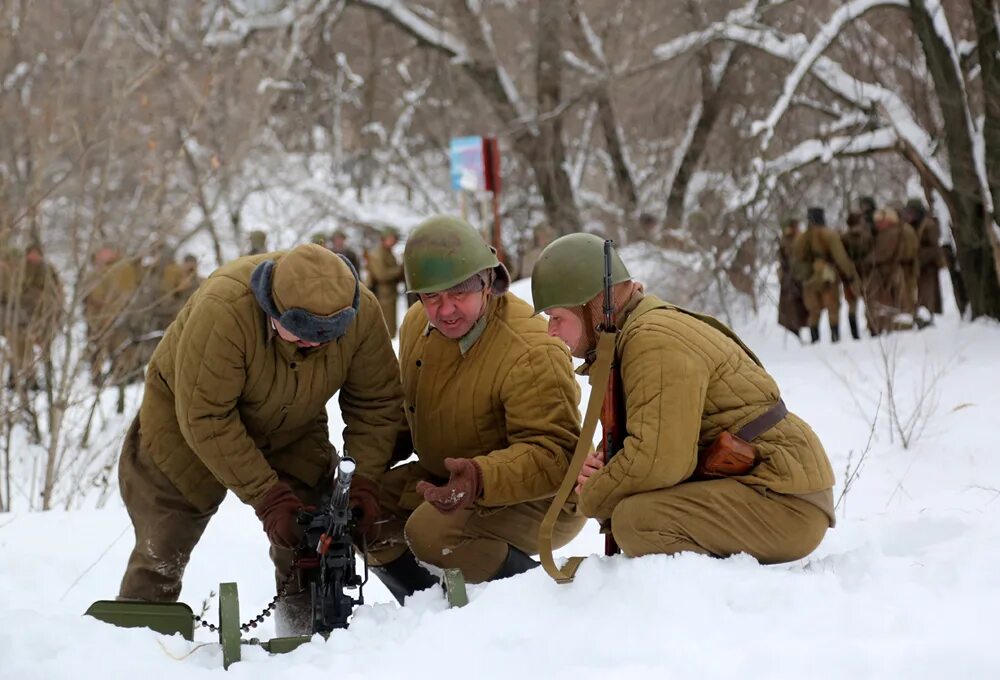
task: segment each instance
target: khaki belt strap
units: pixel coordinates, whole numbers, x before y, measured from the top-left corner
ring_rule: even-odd
[[[593,449],[593,438],[606,394],[615,351],[615,334],[602,332],[599,337],[597,347],[597,356],[589,371],[589,379],[591,391],[582,428],[574,454],[569,464],[565,477],[548,510],[540,526],[538,540],[540,560],[545,571],[558,583],[568,583],[572,581],[578,568],[585,557],[571,556],[561,570],[556,566],[553,555],[552,538],[554,526],[575,485],[585,459]]]

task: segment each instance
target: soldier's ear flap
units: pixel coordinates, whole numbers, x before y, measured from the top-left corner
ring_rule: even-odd
[[[492,280],[489,284],[489,292],[495,296],[500,296],[508,292],[511,284],[511,275],[503,263],[498,263],[492,270]],[[496,249],[490,246],[490,250],[496,255]]]
[[[276,319],[281,317],[273,298],[272,289],[273,272],[275,264],[274,260],[267,260],[258,264],[252,273],[250,280],[250,286],[259,305],[266,314]]]

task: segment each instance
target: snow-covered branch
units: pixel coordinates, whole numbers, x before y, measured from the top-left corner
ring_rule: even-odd
[[[951,174],[933,157],[936,146],[930,136],[916,121],[909,107],[899,94],[880,85],[864,81],[849,74],[839,63],[828,57],[819,56],[812,60],[810,74],[833,93],[862,110],[868,110],[874,107],[887,118],[901,140],[922,156],[926,165],[938,178],[943,186],[951,188]],[[772,30],[718,23],[709,29],[719,39],[728,40],[753,47],[794,64],[798,64],[809,51],[810,43],[802,34],[784,35]],[[762,131],[764,126],[758,126],[757,132]]]
[[[784,84],[783,91],[765,121],[756,124],[752,130],[753,134],[763,133],[762,146],[766,148],[774,132],[775,127],[787,110],[793,96],[803,81],[813,68],[817,61],[821,57],[844,28],[865,13],[879,7],[892,6],[905,8],[908,4],[903,0],[852,0],[836,11],[824,24],[818,33],[801,53]]]
[[[425,45],[448,53],[454,61],[461,63],[471,61],[468,47],[464,41],[442,28],[430,24],[400,0],[354,0],[356,4],[378,10],[382,12],[389,17],[398,25]],[[427,16],[431,13],[425,9],[424,15]]]

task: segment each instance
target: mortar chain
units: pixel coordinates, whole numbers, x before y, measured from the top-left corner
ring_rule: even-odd
[[[256,627],[272,614],[277,603],[286,596],[288,587],[295,575],[295,571],[293,568],[290,572],[284,582],[278,588],[276,594],[265,608],[259,614],[240,626],[240,630],[245,633]],[[202,627],[207,628],[212,632],[218,632],[220,627],[203,619],[200,615],[194,614],[193,618],[196,624]]]

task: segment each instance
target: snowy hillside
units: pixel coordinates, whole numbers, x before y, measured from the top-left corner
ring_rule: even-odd
[[[766,677],[771,678],[1000,678],[1000,651],[993,622],[1000,607],[1000,460],[996,425],[1000,422],[1000,326],[986,322],[959,324],[952,307],[934,328],[880,342],[869,339],[802,348],[774,324],[774,313],[736,326],[780,384],[786,403],[817,430],[834,463],[840,497],[848,464],[859,471],[837,514],[839,523],[813,555],[797,564],[763,567],[743,555],[722,561],[699,556],[589,559],[572,585],[556,585],[540,569],[509,580],[470,588],[471,603],[462,610],[447,610],[439,592],[425,591],[399,609],[374,579],[365,592],[370,604],[358,609],[351,627],[280,657],[249,647],[228,677],[257,678],[638,678]],[[0,678],[176,678],[225,677],[214,635],[200,630],[195,644],[143,630],[117,629],[80,616],[91,600],[114,597],[132,543],[131,526],[116,498],[103,510],[0,515]],[[196,610],[220,581],[238,581],[244,619],[260,610],[274,593],[266,540],[253,513],[230,497],[196,549],[185,578],[182,598]],[[600,539],[592,522],[564,554],[600,553]],[[906,449],[893,425],[886,373],[894,365],[895,419],[910,439]],[[332,402],[331,429],[341,425]],[[258,636],[274,635],[270,620]],[[527,297],[523,281],[514,288]]]

